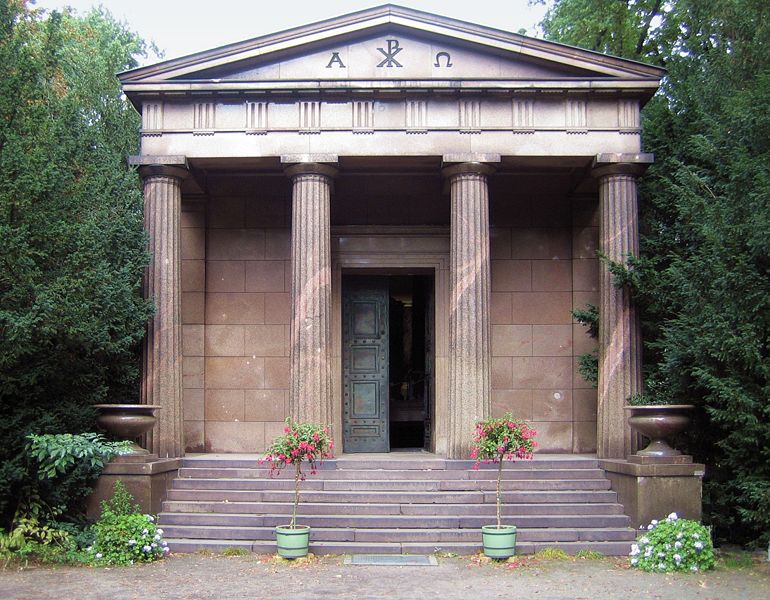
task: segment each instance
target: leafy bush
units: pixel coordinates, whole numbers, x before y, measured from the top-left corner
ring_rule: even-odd
[[[30,455],[39,462],[38,474],[40,479],[49,479],[73,469],[77,463],[84,463],[98,475],[107,461],[116,456],[129,451],[130,443],[126,441],[112,442],[106,440],[101,434],[95,433],[71,434],[62,434],[28,435]]]
[[[654,520],[647,526],[647,530],[638,538],[630,553],[632,566],[649,572],[670,572],[674,571],[697,572],[713,568],[715,563],[714,553],[710,531],[698,522],[685,519],[679,519],[676,513],[672,513],[664,520],[659,522]]]
[[[127,489],[122,481],[118,480],[114,482],[112,498],[101,502],[102,513],[110,513],[121,516],[137,514],[141,513],[141,507],[135,503],[134,498]]]
[[[32,493],[21,499],[12,523],[11,532],[0,532],[0,557],[7,562],[17,560],[27,563],[32,559],[47,563],[74,563],[85,562],[85,549],[94,539],[90,527],[81,527],[73,523],[55,521],[62,510],[53,509],[44,504],[38,495]]]
[[[139,506],[134,503],[134,498],[126,489],[122,482],[117,481],[114,486],[113,496],[109,500],[102,502],[102,514],[98,522],[93,526],[94,542],[87,550],[91,562],[99,566],[116,565],[127,565],[144,562],[151,562],[162,558],[169,550],[166,542],[163,538],[163,530],[157,527],[151,515],[141,514]]]
[[[107,511],[94,526],[95,538],[94,544],[88,549],[94,564],[102,566],[115,565],[128,565],[143,562],[150,562],[160,559],[169,551],[167,544],[162,538],[163,530],[157,527],[152,516],[143,514],[117,515]]]

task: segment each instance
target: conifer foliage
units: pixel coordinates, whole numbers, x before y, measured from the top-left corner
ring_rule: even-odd
[[[35,11],[24,0],[0,0],[0,279],[0,524],[6,525],[20,491],[33,475],[32,462],[23,452],[25,435],[93,430],[91,403],[136,400],[138,375],[137,346],[152,307],[140,295],[141,276],[148,259],[142,223],[142,201],[139,177],[126,166],[126,156],[137,151],[138,116],[121,95],[115,73],[137,65],[134,57],[145,52],[144,43],[104,11],[95,11],[81,18],[67,12],[46,14]]]
[[[643,117],[645,151],[656,153],[656,162],[641,182],[641,256],[632,261],[645,340],[646,392],[699,406],[700,420],[690,446],[697,459],[708,463],[704,489],[706,514],[718,536],[742,543],[764,539],[770,531],[770,4],[765,0],[558,0],[551,3],[542,27],[548,38],[667,67],[668,73],[660,93],[644,108]]]

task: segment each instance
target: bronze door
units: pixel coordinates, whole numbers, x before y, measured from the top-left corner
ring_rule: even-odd
[[[343,448],[345,452],[389,452],[389,384],[388,379],[389,357],[389,298],[388,281],[386,277],[347,276],[343,280],[342,334],[343,338]]]

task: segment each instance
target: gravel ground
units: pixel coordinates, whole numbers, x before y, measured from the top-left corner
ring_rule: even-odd
[[[449,600],[526,598],[532,600],[581,599],[672,599],[681,600],[770,599],[770,565],[757,557],[753,566],[733,569],[720,568],[709,573],[658,575],[629,570],[625,559],[537,561],[523,558],[521,564],[487,563],[477,558],[440,558],[438,567],[355,566],[343,564],[343,557],[324,557],[291,563],[259,555],[235,556],[189,554],[171,556],[154,564],[123,568],[58,567],[31,566],[21,570],[9,567],[0,572],[0,598],[37,599],[57,598],[90,599],[204,598],[307,599],[435,599]]]

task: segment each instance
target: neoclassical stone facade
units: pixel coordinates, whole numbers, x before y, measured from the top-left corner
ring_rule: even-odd
[[[164,406],[151,440],[154,453],[172,457],[188,452],[259,452],[282,427],[284,416],[329,423],[345,452],[419,447],[458,459],[467,456],[474,421],[509,410],[535,424],[543,451],[593,453],[606,458],[624,458],[633,444],[622,409],[625,399],[640,387],[640,342],[637,320],[626,292],[614,286],[596,251],[618,260],[638,249],[636,179],[653,159],[641,149],[639,110],[657,89],[663,72],[650,66],[388,5],[122,73],[123,90],[143,116],[141,154],[131,158],[145,181],[145,216],[153,256],[145,287],[158,307],[145,343],[143,400]],[[599,387],[594,389],[577,374],[577,357],[595,347],[570,312],[589,303],[600,306]]]

